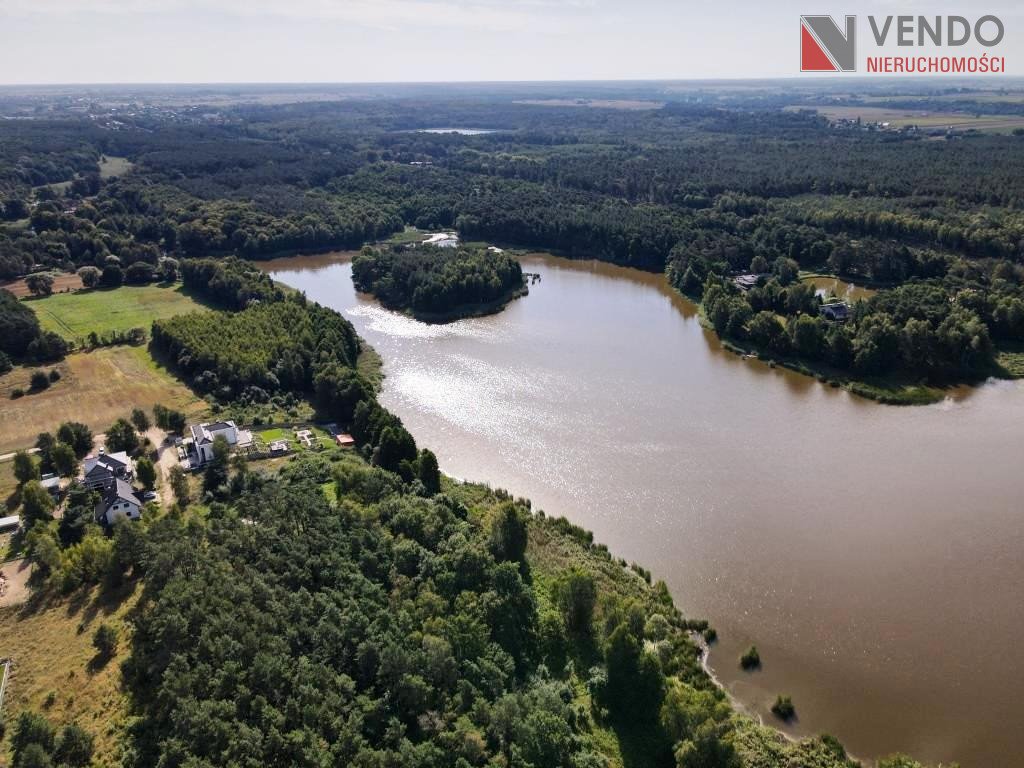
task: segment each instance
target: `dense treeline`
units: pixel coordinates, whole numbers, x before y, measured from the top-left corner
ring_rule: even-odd
[[[58,335],[52,332],[42,330],[37,317],[30,307],[21,301],[9,291],[0,288],[0,352],[5,358],[24,359],[37,362],[51,362],[61,359],[67,351],[66,342]]]
[[[359,290],[375,294],[386,307],[411,310],[414,315],[455,317],[506,302],[524,289],[523,271],[518,261],[505,253],[479,248],[441,248],[422,246],[415,248],[365,248],[352,262],[353,281]]]
[[[272,279],[265,273],[236,258],[220,259],[185,259],[180,264],[181,277],[185,287],[200,294],[225,307],[232,309],[244,309],[252,302],[276,301],[284,297],[281,289],[275,286]]]
[[[982,267],[954,261],[941,278],[916,279],[854,304],[848,322],[835,322],[821,317],[821,303],[811,283],[796,282],[798,263],[780,257],[772,266],[772,272],[747,292],[740,291],[707,263],[682,255],[669,269],[670,279],[681,291],[701,297],[707,317],[718,333],[778,355],[791,356],[869,377],[898,372],[911,379],[938,383],[975,378],[995,372],[995,341],[1024,341],[1024,270],[1001,261]],[[768,272],[768,263],[757,256],[750,267],[754,272]]]
[[[167,355],[201,392],[213,392],[228,400],[251,388],[259,388],[265,392],[290,391],[312,393],[316,376],[330,366],[354,367],[359,351],[359,340],[351,324],[334,311],[307,302],[300,296],[281,301],[256,304],[241,312],[192,313],[155,322],[153,326],[153,343]]]

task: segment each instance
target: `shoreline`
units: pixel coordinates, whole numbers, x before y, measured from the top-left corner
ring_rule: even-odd
[[[490,302],[479,304],[471,304],[461,305],[445,312],[424,312],[383,302],[375,293],[355,289],[358,294],[372,297],[381,306],[386,309],[427,324],[438,325],[445,324],[462,320],[488,316],[498,314],[514,301],[529,294],[529,289],[524,280],[524,285]]]

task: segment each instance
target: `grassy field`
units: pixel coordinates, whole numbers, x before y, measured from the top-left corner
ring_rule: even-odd
[[[114,331],[126,331],[139,326],[148,330],[154,320],[167,318],[205,307],[203,303],[186,292],[182,286],[149,285],[145,286],[125,286],[114,289],[83,290],[79,292],[56,294],[40,299],[30,299],[26,302],[36,313],[44,329],[54,331],[70,341],[81,341],[91,330],[101,335]]]
[[[132,169],[133,165],[130,161],[123,157],[109,156],[104,156],[100,161],[99,165],[100,169],[100,178],[107,179],[123,175],[127,173]]]
[[[70,355],[61,363],[43,369],[57,368],[62,378],[45,391],[10,400],[11,391],[18,387],[27,390],[31,368],[18,368],[0,379],[0,454],[33,445],[39,432],[54,430],[62,421],[75,420],[85,423],[95,431],[103,431],[117,418],[127,416],[133,407],[150,409],[156,402],[182,410],[191,416],[205,411],[205,403],[152,359],[145,347],[118,346]]]
[[[3,706],[3,717],[9,728],[17,714],[25,708],[40,712],[58,727],[74,721],[94,735],[96,742],[94,765],[115,765],[120,727],[113,724],[129,722],[126,701],[120,689],[120,663],[130,645],[130,626],[124,619],[136,602],[141,586],[120,595],[115,591],[100,599],[97,589],[56,604],[32,608],[30,604],[0,609],[0,657],[10,657],[14,664]],[[118,627],[120,635],[119,650],[115,658],[102,665],[98,664],[91,640],[96,628],[104,621]],[[10,765],[9,740],[4,740],[0,752],[0,765]]]

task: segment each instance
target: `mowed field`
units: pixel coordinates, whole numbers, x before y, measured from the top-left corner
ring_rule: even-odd
[[[71,342],[84,339],[92,330],[101,335],[114,331],[126,331],[140,326],[148,331],[153,320],[167,318],[205,307],[202,303],[184,290],[183,286],[148,285],[144,286],[125,286],[114,289],[98,289],[56,294],[38,299],[29,299],[25,302],[35,311],[44,329],[54,331]]]
[[[71,354],[59,364],[42,367],[46,372],[56,367],[62,377],[45,391],[25,395],[17,399],[10,399],[12,389],[21,388],[28,392],[31,369],[18,368],[0,379],[0,454],[32,446],[41,431],[54,431],[62,422],[71,420],[85,423],[97,433],[105,431],[118,417],[127,417],[134,406],[149,410],[156,403],[181,410],[192,416],[204,412],[206,405],[194,393],[153,360],[145,347],[118,346]]]
[[[956,131],[962,131],[972,129],[980,131],[1007,133],[1017,128],[1024,128],[1024,116],[1004,115],[985,115],[975,116],[970,114],[951,112],[938,112],[926,110],[913,110],[863,106],[801,106],[785,108],[790,110],[801,109],[813,109],[832,120],[854,120],[858,118],[867,123],[887,122],[893,127],[902,127],[915,125],[922,129],[950,129]]]

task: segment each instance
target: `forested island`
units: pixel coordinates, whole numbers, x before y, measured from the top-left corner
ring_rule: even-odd
[[[499,249],[458,247],[446,248],[423,245],[416,247],[400,246],[365,248],[352,261],[352,277],[358,290],[373,294],[388,308],[407,311],[418,319],[439,322],[497,312],[510,301],[523,295],[528,291],[519,261]]]

